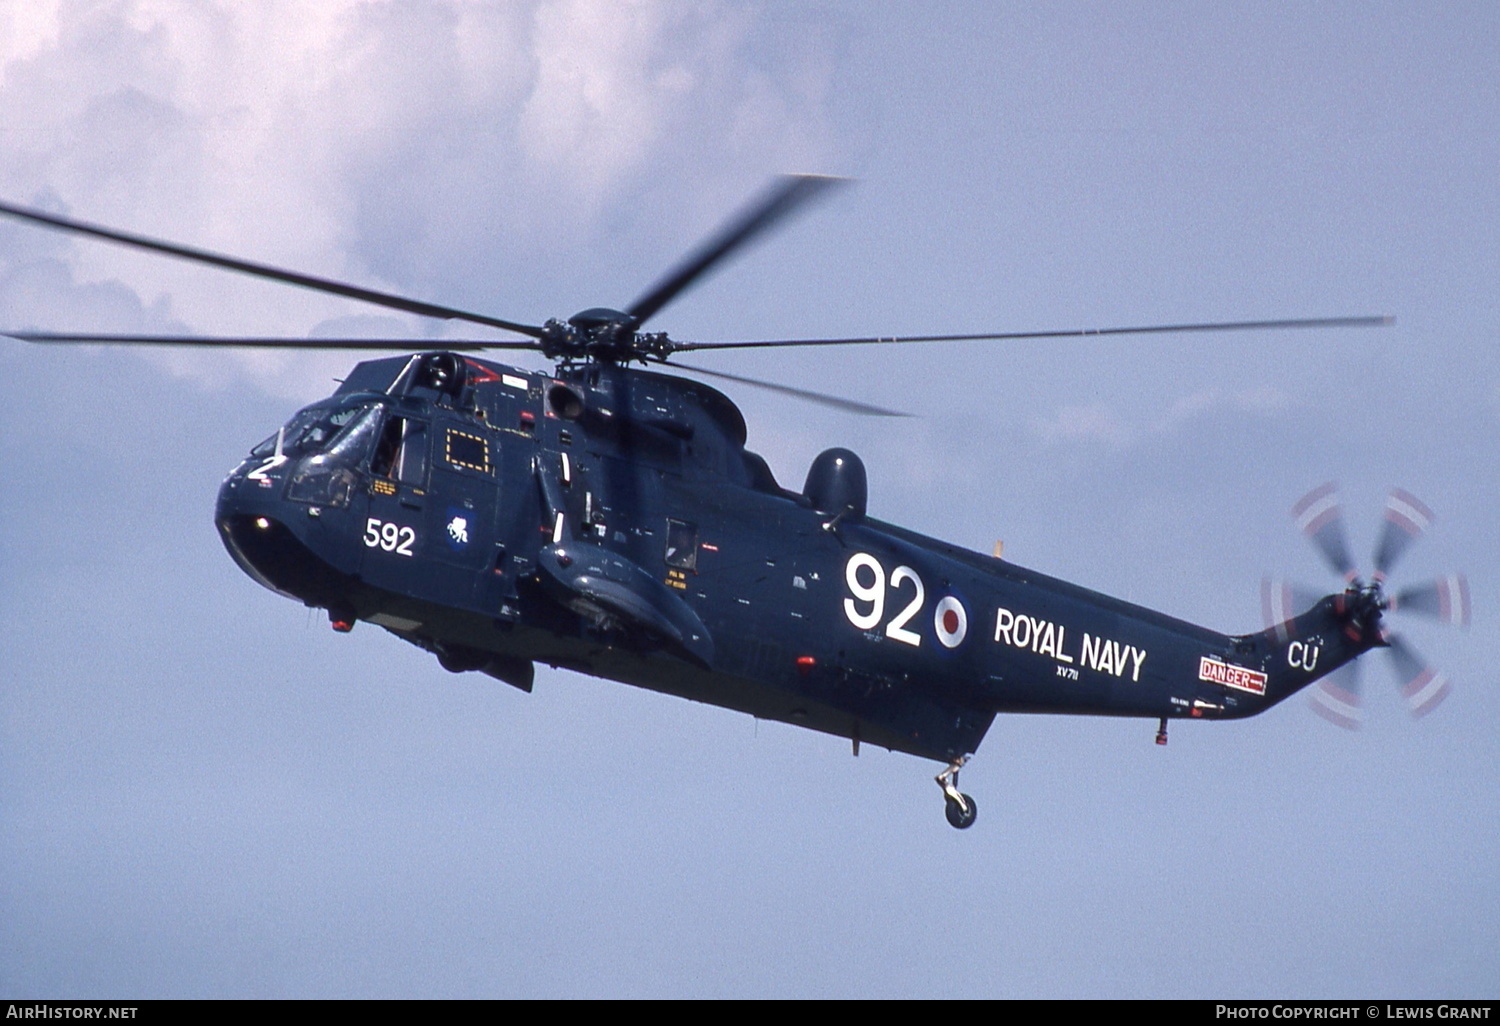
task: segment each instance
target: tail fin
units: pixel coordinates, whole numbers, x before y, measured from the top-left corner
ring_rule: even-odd
[[[1205,655],[1200,666],[1199,680],[1233,691],[1237,700],[1220,715],[1237,717],[1252,715],[1278,704],[1366,652],[1387,645],[1381,625],[1382,600],[1374,588],[1353,589],[1325,597],[1306,612],[1260,632],[1233,638],[1232,659],[1219,660]]]

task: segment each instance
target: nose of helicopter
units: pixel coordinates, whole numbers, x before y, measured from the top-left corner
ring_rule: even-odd
[[[240,568],[257,583],[279,594],[313,605],[332,607],[346,591],[350,576],[337,570],[309,544],[311,531],[306,521],[318,519],[308,513],[312,507],[290,502],[281,496],[283,481],[239,466],[221,485],[216,503],[215,523],[225,548]]]
[[[290,543],[295,541],[283,522],[275,487],[261,487],[261,481],[269,481],[266,477],[255,481],[242,464],[223,481],[218,494],[215,511],[215,523],[226,550],[247,575],[272,591],[294,598],[299,597],[290,586],[291,582],[281,570]]]

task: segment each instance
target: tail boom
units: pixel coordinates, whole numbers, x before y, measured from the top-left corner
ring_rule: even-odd
[[[1370,650],[1387,645],[1380,621],[1383,603],[1377,590],[1352,588],[1345,592],[1325,597],[1305,613],[1260,632],[1233,638],[1230,652],[1202,655],[1199,667],[1200,694],[1194,714],[1209,718],[1242,718],[1266,711]],[[1222,700],[1214,701],[1215,691]]]

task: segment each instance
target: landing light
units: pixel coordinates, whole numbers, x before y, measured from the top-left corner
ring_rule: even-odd
[[[263,517],[257,517],[254,522],[256,527],[262,531],[269,530],[271,526],[269,518]]]

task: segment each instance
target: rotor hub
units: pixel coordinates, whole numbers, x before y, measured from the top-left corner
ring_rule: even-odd
[[[543,327],[539,340],[543,353],[551,359],[566,361],[587,360],[614,363],[653,359],[662,360],[675,349],[665,333],[643,333],[638,331],[640,319],[628,313],[610,308],[597,307],[578,312],[565,322],[555,319],[549,320]]]
[[[1380,581],[1375,579],[1367,584],[1356,577],[1341,597],[1342,611],[1349,628],[1361,634],[1374,633],[1378,635],[1383,633],[1381,622],[1383,613],[1389,608],[1389,602],[1386,598]]]

